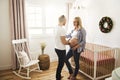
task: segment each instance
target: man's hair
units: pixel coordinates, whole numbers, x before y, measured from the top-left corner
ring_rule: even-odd
[[[65,20],[65,16],[63,15],[61,15],[58,20],[59,22],[60,23],[64,21]]]

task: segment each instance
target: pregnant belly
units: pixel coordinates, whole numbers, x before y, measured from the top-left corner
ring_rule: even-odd
[[[70,39],[69,43],[70,41],[70,46],[73,47],[77,45],[78,43],[78,39],[74,38]]]

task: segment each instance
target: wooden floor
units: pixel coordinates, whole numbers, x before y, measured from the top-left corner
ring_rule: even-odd
[[[44,71],[40,73],[35,72],[31,72],[30,75],[32,79],[30,80],[55,80],[55,76],[57,64],[57,62],[52,62],[50,66],[49,70]],[[18,77],[12,73],[12,70],[7,70],[3,71],[0,71],[0,80],[26,80],[24,79],[20,79],[22,78]],[[67,78],[69,75],[65,66],[64,67],[62,71],[62,75],[65,77],[61,80],[69,80]],[[79,73],[77,77],[77,80],[91,80],[83,75],[83,74]]]

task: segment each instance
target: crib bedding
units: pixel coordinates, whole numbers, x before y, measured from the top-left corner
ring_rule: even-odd
[[[111,54],[111,51],[108,50],[106,51],[96,53],[97,55],[96,54],[97,58],[97,64],[101,64],[103,62],[108,62],[106,61],[110,62],[108,61],[114,61],[115,60],[113,56],[108,55],[106,54]],[[81,57],[79,58],[84,59],[90,62],[94,62],[94,56],[95,56],[93,51],[91,51],[85,50],[82,54],[81,52]]]
[[[110,74],[114,68],[115,62],[115,60],[113,56],[114,52],[110,49],[108,49],[108,47],[98,45],[94,44],[87,44],[87,49],[85,49],[85,50],[82,54],[81,52],[80,61],[80,70],[81,70],[89,75],[93,77],[94,75],[94,57],[96,53],[97,55],[97,59],[96,57],[97,61],[97,65],[96,68],[97,66],[96,74],[97,78],[98,77],[108,74]],[[75,66],[73,57],[71,60],[72,65]],[[97,48],[99,49],[96,49]]]

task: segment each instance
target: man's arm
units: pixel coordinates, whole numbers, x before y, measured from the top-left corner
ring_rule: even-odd
[[[64,36],[59,37],[61,38],[61,42],[65,45],[69,45],[70,44],[69,41],[68,42],[65,38],[67,37]]]

